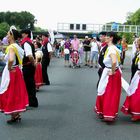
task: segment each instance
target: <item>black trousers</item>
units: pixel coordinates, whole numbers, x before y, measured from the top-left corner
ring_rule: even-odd
[[[38,107],[38,101],[36,95],[36,90],[34,77],[35,71],[35,67],[32,65],[26,65],[24,66],[23,67],[23,74],[26,86],[27,92],[28,92],[29,102],[29,106],[34,107]]]
[[[97,87],[98,89],[98,85],[102,75],[103,69],[104,68],[99,68],[98,72],[99,78],[99,79],[97,83]]]
[[[48,67],[50,62],[50,59],[45,58],[47,59],[42,59],[42,69],[43,83],[45,83],[47,85],[51,84],[50,83],[47,70]]]

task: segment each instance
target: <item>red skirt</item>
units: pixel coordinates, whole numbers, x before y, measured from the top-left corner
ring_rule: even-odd
[[[121,90],[121,75],[120,70],[117,70],[114,75],[109,76],[108,82],[105,90],[104,94],[100,96],[98,94],[96,101],[95,112],[99,115],[103,115],[104,118],[111,118],[111,119],[116,117],[118,113],[119,104],[120,100]]]
[[[39,88],[42,84],[43,86],[43,82],[42,71],[42,65],[39,63],[37,63],[35,73],[35,80],[36,88]]]
[[[121,109],[122,112],[127,115],[130,114],[132,115],[132,118],[139,119],[140,119],[140,82],[139,80],[138,87],[135,92],[135,94],[134,92],[131,96],[127,96],[122,108]]]
[[[14,113],[21,112],[25,111],[27,106],[28,106],[29,102],[28,104],[28,96],[26,88],[24,81],[24,80],[21,70],[20,71],[19,67],[14,67],[16,68],[12,71],[10,71],[10,81],[7,91],[6,91],[2,94],[0,96],[0,111],[1,111],[6,114],[10,114]]]

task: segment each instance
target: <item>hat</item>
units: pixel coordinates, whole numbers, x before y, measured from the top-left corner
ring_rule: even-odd
[[[21,34],[24,34],[22,33],[28,34],[28,37],[31,38],[31,31],[29,29],[25,29],[21,31]]]
[[[86,39],[88,39],[88,36],[85,36]]]

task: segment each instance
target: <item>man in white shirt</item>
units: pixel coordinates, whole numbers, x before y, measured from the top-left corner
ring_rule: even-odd
[[[48,34],[47,33],[43,33],[45,34],[42,34],[42,41],[43,39],[42,50],[43,54],[42,61],[42,68],[43,82],[45,85],[50,85],[50,83],[48,75],[47,69],[49,65],[52,53],[53,49],[52,51],[52,47],[50,43],[48,38]]]
[[[34,77],[35,71],[35,49],[30,38],[31,36],[31,31],[27,29],[26,30],[22,30],[21,32],[22,36],[22,40],[21,45],[25,53],[24,52],[23,65],[23,74],[26,86],[27,92],[28,92],[29,100],[29,106],[32,107],[38,107],[38,101],[36,97],[36,90]]]

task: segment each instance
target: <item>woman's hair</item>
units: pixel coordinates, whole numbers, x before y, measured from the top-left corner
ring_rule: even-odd
[[[10,35],[12,35],[15,41],[16,40],[19,38],[21,38],[21,35],[17,30],[13,29],[10,31]]]
[[[113,37],[113,41],[112,39],[113,44],[117,44],[117,43],[119,39],[118,35],[116,34],[118,33],[113,32],[109,32],[108,31],[107,36],[112,37]]]

